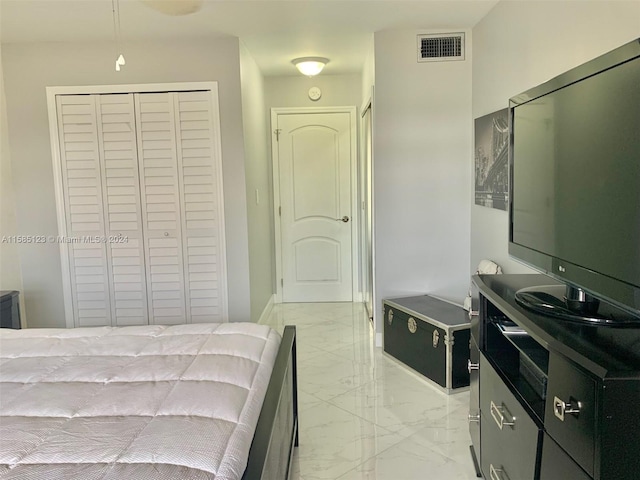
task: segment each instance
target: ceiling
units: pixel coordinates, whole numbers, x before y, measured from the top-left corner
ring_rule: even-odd
[[[140,0],[119,0],[121,43],[125,50],[127,40],[215,38],[222,36],[236,36],[242,40],[265,75],[296,75],[291,59],[302,56],[322,56],[331,59],[324,74],[359,73],[369,50],[373,33],[381,30],[407,28],[429,31],[453,31],[472,27],[495,6],[498,0],[424,0],[420,1],[390,0],[204,0],[202,8],[197,12],[183,16],[170,16],[151,9]],[[112,12],[112,0],[0,0],[0,39],[1,43],[73,41],[114,41],[114,26]]]

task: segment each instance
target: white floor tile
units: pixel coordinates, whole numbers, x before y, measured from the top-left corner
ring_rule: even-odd
[[[301,474],[307,479],[335,479],[386,449],[402,440],[400,436],[372,423],[332,405],[323,402],[311,408],[301,411],[299,420],[301,440],[298,455]]]
[[[467,422],[468,392],[447,395],[374,347],[374,334],[362,305],[355,303],[317,303],[313,304],[276,304],[265,323],[280,331],[287,325],[297,325],[297,335],[300,445],[294,454],[291,480],[419,480],[470,480],[476,478],[469,450],[470,441]]]

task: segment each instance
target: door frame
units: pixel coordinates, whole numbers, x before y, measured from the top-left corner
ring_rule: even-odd
[[[360,218],[358,206],[358,133],[357,110],[355,106],[339,106],[335,107],[277,107],[271,108],[271,135],[273,182],[273,204],[275,247],[275,303],[282,303],[283,284],[281,224],[281,218],[279,214],[280,203],[280,195],[278,143],[276,139],[276,131],[278,115],[297,114],[348,113],[350,119],[351,139],[350,143],[351,163],[350,168],[351,180],[350,184],[351,190],[351,239],[352,301],[360,301],[360,292],[359,288],[360,282],[359,249],[359,230]]]
[[[219,190],[216,198],[220,205],[224,205],[223,179],[222,170],[221,127],[219,106],[218,81],[206,81],[204,82],[177,82],[138,84],[67,86],[47,86],[46,91],[51,151],[52,155],[55,200],[58,229],[58,238],[68,237],[64,199],[64,195],[57,114],[56,96],[61,95],[142,93],[192,91],[209,91],[212,108],[212,134],[216,144],[212,152],[219,180]],[[75,327],[74,320],[73,303],[71,283],[70,261],[67,242],[58,242],[61,261],[63,295],[66,327],[71,328]],[[228,284],[227,280],[226,241],[224,207],[220,211],[219,224],[221,228],[219,239],[221,251],[219,284],[221,297],[224,301],[223,310],[224,317],[228,319]]]
[[[359,176],[360,210],[362,214],[360,229],[361,229],[361,282],[362,300],[370,320],[374,322],[375,302],[375,286],[374,265],[375,261],[374,248],[374,223],[373,200],[374,196],[373,185],[373,93],[374,86],[372,86],[370,95],[361,108],[360,113],[361,124],[359,137],[361,141],[359,160]],[[366,132],[365,119],[367,112],[369,113],[369,135],[368,158],[366,155],[367,147],[364,143],[368,140],[365,136]],[[371,306],[367,305],[367,290],[371,286],[369,293]],[[370,225],[366,222],[371,211]],[[365,192],[370,193],[365,198]],[[370,248],[367,252],[367,242]],[[365,257],[368,252],[370,258]],[[370,238],[366,238],[370,234]]]

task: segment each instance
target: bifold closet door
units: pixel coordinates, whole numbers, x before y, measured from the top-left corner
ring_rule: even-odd
[[[221,179],[219,175],[215,133],[209,92],[136,93],[136,106],[140,177],[145,235],[150,318],[152,323],[170,323],[226,321],[224,312],[226,299],[222,256],[221,201]]]
[[[199,92],[173,93],[177,127],[176,132],[181,200],[183,212],[182,227],[184,245],[185,297],[188,319],[192,322],[216,322],[225,321],[226,301],[226,273],[224,268],[223,225],[221,216],[223,211],[221,165],[217,149],[219,142],[214,124],[213,111],[210,92]]]
[[[138,128],[138,151],[140,179],[140,188],[143,208],[148,296],[149,323],[158,324],[178,324],[188,322],[186,310],[183,260],[182,255],[183,248],[182,241],[180,196],[178,174],[175,115],[172,94],[168,93],[135,94],[136,117]]]
[[[145,281],[144,256],[137,159],[135,119],[132,94],[115,95],[70,95],[57,97],[60,148],[65,199],[73,307],[76,326],[113,325],[141,325],[147,323],[147,295]]]
[[[227,321],[227,311],[220,143],[216,101],[211,91],[56,95],[61,174],[66,236],[74,240],[68,243],[70,295],[75,326],[163,324]]]
[[[66,237],[59,239],[68,244],[69,266],[73,313],[75,326],[88,326],[111,325],[112,313],[111,299],[109,283],[110,279],[106,246],[100,239],[105,235],[104,222],[103,189],[96,115],[95,96],[85,95],[66,95],[56,97],[59,141],[66,220]]]
[[[133,94],[113,94],[111,95],[95,95],[97,112],[99,149],[102,167],[103,199],[105,213],[106,245],[110,276],[112,319],[113,326],[148,324],[146,276],[138,168],[136,127]]]

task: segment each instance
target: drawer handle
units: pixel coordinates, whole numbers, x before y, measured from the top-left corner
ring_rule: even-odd
[[[469,359],[467,365],[469,374],[470,372],[471,374],[472,370],[479,370],[479,363],[473,363],[472,364],[471,359]]]
[[[475,317],[479,315],[479,311],[474,310],[470,309],[468,312],[468,316],[470,320],[472,320],[474,316]]]
[[[503,468],[497,468],[492,464],[490,464],[490,479],[493,480],[509,480],[509,478],[505,473]]]
[[[501,431],[504,426],[515,427],[516,418],[510,415],[510,414],[504,405],[497,406],[492,400],[490,406],[491,415]]]
[[[472,413],[468,414],[468,422],[471,423],[480,423],[480,414],[470,414]]]
[[[565,414],[570,414],[578,417],[582,407],[583,406],[581,402],[576,400],[572,397],[571,397],[569,402],[565,402],[554,395],[554,414],[560,421],[564,421],[565,417]]]
[[[439,331],[436,329],[434,329],[432,336],[432,344],[433,348],[437,348],[439,339]]]

